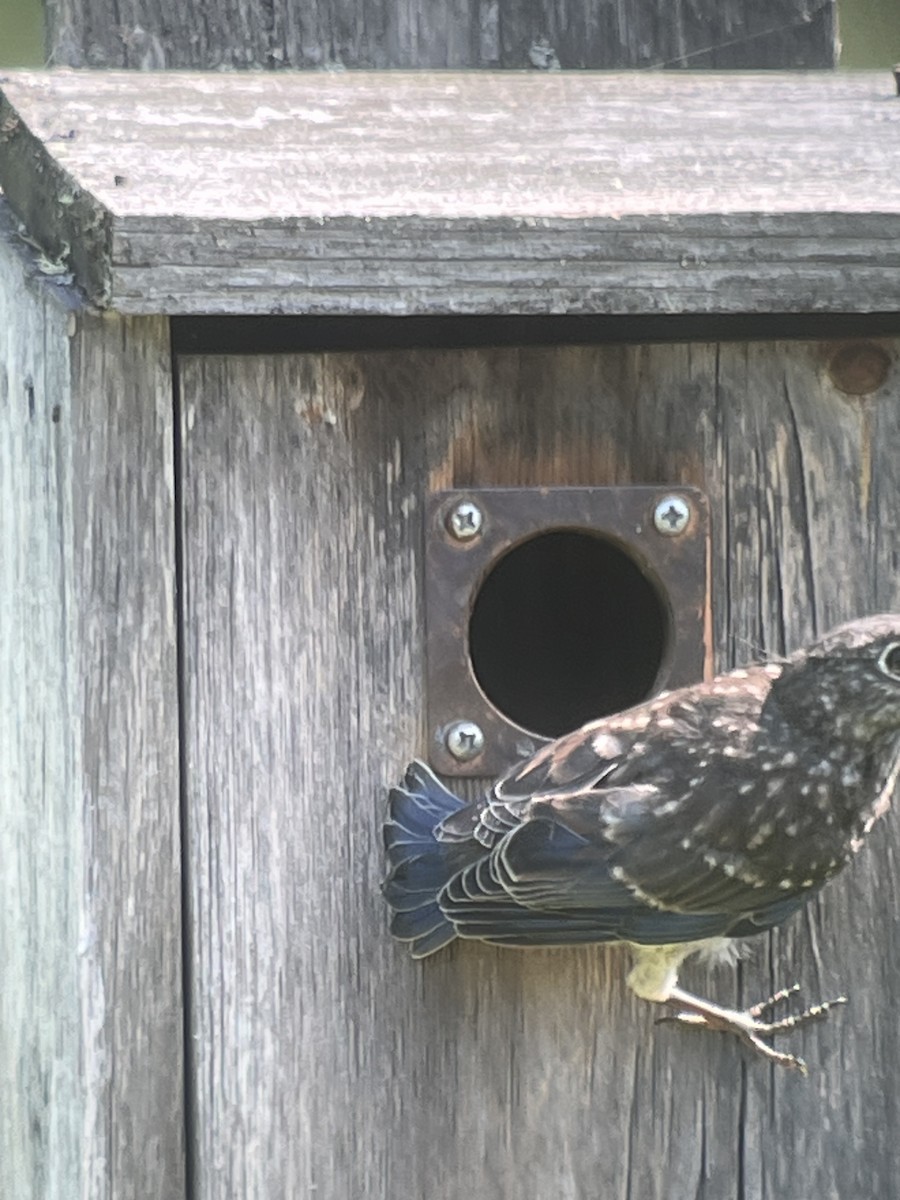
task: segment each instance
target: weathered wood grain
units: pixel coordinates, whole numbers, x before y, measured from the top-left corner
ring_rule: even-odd
[[[784,649],[837,619],[900,605],[897,343],[886,343],[895,365],[883,389],[861,402],[837,393],[825,374],[827,347],[814,343],[580,347],[188,359],[181,363],[188,844],[192,958],[191,1020],[196,1054],[195,1151],[198,1200],[214,1200],[230,1186],[244,1195],[407,1196],[414,1200],[503,1200],[512,1195],[693,1200],[890,1194],[900,1166],[896,1096],[889,1081],[900,1052],[894,1006],[898,921],[896,817],[884,824],[853,871],[784,932],[758,942],[738,972],[690,970],[687,979],[725,1001],[755,999],[798,977],[810,999],[851,991],[848,1011],[790,1039],[814,1066],[807,1082],[745,1061],[735,1041],[653,1025],[654,1013],[626,995],[622,954],[601,950],[516,953],[467,944],[417,966],[388,937],[378,888],[384,791],[410,755],[424,750],[421,506],[425,488],[453,485],[584,484],[678,481],[707,489],[714,512],[714,604],[720,664]]]
[[[4,212],[0,248],[0,852],[4,899],[0,909],[0,1193],[11,1200],[168,1200],[183,1195],[183,1089],[177,719],[173,571],[172,410],[166,322],[88,316],[70,291],[47,283],[16,246]]]
[[[549,66],[605,68],[676,66],[746,68],[824,67],[834,65],[837,50],[834,0],[696,0],[689,5],[673,5],[664,0],[590,0],[580,3],[457,0],[452,4],[374,0],[350,4],[343,0],[322,0],[314,5],[288,0],[273,5],[259,0],[205,0],[201,9],[173,0],[134,2],[125,10],[111,0],[49,0],[48,39],[56,65],[141,68],[292,67],[436,68]]]
[[[900,611],[900,342],[885,342],[894,364],[883,388],[862,400],[837,391],[824,368],[835,347],[814,345],[776,364],[761,346],[744,348],[742,369],[754,385],[754,395],[722,430],[737,485],[729,488],[728,507],[743,556],[756,563],[758,601],[741,588],[730,589],[736,629],[776,650],[857,612]],[[809,997],[849,994],[850,1003],[838,1022],[815,1038],[811,1058],[822,1066],[808,1081],[748,1072],[746,1136],[748,1151],[747,1196],[837,1198],[890,1193],[900,1165],[900,1105],[893,1066],[900,1058],[900,1026],[894,1016],[900,937],[900,815],[895,811],[844,877],[794,921],[772,935],[772,981],[792,982],[797,963]]]
[[[130,313],[321,313],[325,314],[878,312],[899,310],[900,114],[890,74],[874,75],[449,74],[203,75],[65,72],[9,75],[0,102],[0,183],[31,236],[80,283],[95,303]]]

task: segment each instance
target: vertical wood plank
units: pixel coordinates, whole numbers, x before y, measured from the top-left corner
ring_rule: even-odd
[[[184,1194],[184,1098],[178,704],[175,608],[173,403],[168,323],[164,318],[130,320],[113,315],[81,317],[72,346],[73,390],[71,484],[73,556],[77,610],[74,679],[85,862],[80,953],[85,1052],[90,1056],[84,1134],[90,1153],[85,1195],[120,1200],[169,1200]]]
[[[4,968],[0,993],[0,1059],[3,1063],[0,1132],[0,1178],[4,1195],[46,1195],[54,1200],[84,1196],[81,1136],[84,1096],[78,1063],[82,1049],[78,946],[84,852],[82,832],[74,799],[73,740],[65,735],[72,715],[72,688],[68,678],[70,629],[64,597],[70,576],[71,550],[60,526],[59,461],[51,410],[54,403],[68,403],[71,393],[65,304],[54,303],[48,288],[28,292],[23,264],[6,239],[0,245],[0,469],[0,724],[0,801],[4,900],[0,910],[0,958]]]
[[[855,614],[900,610],[900,459],[900,376],[897,371],[898,343],[888,342],[892,366],[883,386],[866,398],[845,395],[832,384],[826,366],[834,346],[803,345],[768,359],[762,347],[730,348],[729,374],[736,380],[743,374],[753,381],[754,403],[732,404],[730,509],[735,516],[735,541],[757,566],[757,596],[736,607],[736,628],[774,652]],[[896,813],[877,828],[855,864],[797,918],[773,934],[768,958],[758,955],[744,980],[747,1001],[800,978],[809,1002],[846,993],[851,1002],[839,1018],[804,1034],[812,1072],[808,1080],[775,1072],[748,1072],[747,1133],[747,1197],[797,1196],[834,1197],[890,1193],[900,1167],[897,1137],[900,1108],[894,1078],[900,1053],[900,1031],[892,1013],[897,984],[895,948],[900,938],[900,891],[897,871],[900,836]],[[778,1152],[771,1139],[773,1113],[777,1118]]]
[[[707,1081],[734,1069],[731,1046],[652,1033],[654,1014],[625,994],[621,952],[600,950],[516,954],[469,945],[417,966],[385,934],[379,837],[386,788],[413,751],[423,751],[420,497],[427,482],[624,482],[632,474],[657,477],[635,464],[633,396],[646,364],[641,351],[617,349],[188,361],[183,366],[188,800],[197,1071],[196,1154],[200,1197],[214,1197],[233,1179],[250,1196],[272,1193],[501,1199],[526,1182],[535,1194],[671,1196],[659,1157],[675,1154],[681,1179],[725,1197],[737,1168],[739,1094],[709,1092]],[[702,458],[696,450],[675,474],[696,483]],[[691,358],[702,377],[715,360],[709,351]],[[640,1098],[656,1093],[666,1098],[647,1108]],[[726,976],[719,994],[735,993]]]
[[[0,909],[0,953],[5,973],[0,995],[0,1057],[6,1065],[0,1091],[0,1193],[9,1197],[40,1196],[52,1200],[176,1197],[184,1193],[178,762],[175,644],[171,392],[167,322],[94,317],[80,310],[77,298],[37,278],[8,237],[0,245],[0,612],[0,824],[5,900]]]

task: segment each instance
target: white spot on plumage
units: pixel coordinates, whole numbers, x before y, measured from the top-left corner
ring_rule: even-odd
[[[822,759],[818,764],[815,764],[808,769],[808,773],[811,777],[824,778],[830,778],[834,773],[834,768],[832,763],[826,759]]]
[[[616,737],[605,732],[599,732],[592,738],[592,747],[596,755],[603,760],[617,759],[621,754],[623,749],[622,742]]]
[[[634,731],[643,730],[647,726],[649,719],[649,715],[645,713],[638,715],[622,715],[616,717],[616,727],[621,730],[626,731]]]
[[[765,886],[765,881],[754,872],[747,868],[744,868],[738,872],[738,877],[742,882],[750,884],[755,888],[761,888]]]
[[[762,845],[771,838],[774,831],[774,826],[772,822],[764,822],[757,830],[753,837],[748,841],[747,845],[749,849],[755,849]]]
[[[653,809],[654,814],[656,817],[669,815],[678,810],[681,804],[681,799],[673,799]],[[695,782],[691,781],[692,785]]]
[[[817,797],[815,806],[820,812],[827,813],[832,808],[831,789],[824,785],[817,785],[816,789]]]

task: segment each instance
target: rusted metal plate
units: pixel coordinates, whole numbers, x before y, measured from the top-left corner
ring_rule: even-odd
[[[429,496],[426,508],[426,556],[427,688],[431,762],[438,771],[448,775],[493,776],[564,730],[553,727],[553,696],[565,690],[566,658],[554,658],[554,640],[559,639],[560,655],[569,654],[574,677],[583,675],[582,649],[586,661],[602,663],[607,649],[615,665],[606,681],[601,670],[594,691],[598,706],[572,722],[572,726],[637,702],[662,690],[694,682],[710,674],[709,511],[705,496],[697,489],[675,485],[630,487],[495,488],[437,492]],[[473,655],[473,609],[481,606],[486,581],[497,580],[496,569],[522,547],[553,546],[555,534],[588,535],[567,539],[567,552],[599,546],[599,568],[587,576],[593,595],[566,593],[567,581],[553,579],[553,560],[532,584],[528,563],[540,561],[540,552],[526,557],[506,592],[492,597],[494,625],[476,630],[477,654]],[[525,633],[508,638],[509,628],[524,629],[516,609],[530,602],[533,589],[562,592],[551,600],[558,624],[539,627],[539,646]],[[548,672],[546,712],[543,729],[528,728],[509,713],[528,710],[516,703],[516,681],[540,693],[542,669]],[[646,644],[659,645],[645,682],[627,678],[629,658],[620,651],[629,639],[646,672]],[[654,596],[645,629],[631,607],[634,581],[637,612],[638,591]],[[623,619],[609,621],[605,591],[625,587],[614,609]],[[627,567],[604,578],[603,554]],[[571,600],[572,620],[580,622],[582,642],[572,641],[568,609]],[[499,648],[494,655],[489,639],[493,627]],[[506,690],[493,686],[498,670]],[[482,660],[491,658],[490,673]]]

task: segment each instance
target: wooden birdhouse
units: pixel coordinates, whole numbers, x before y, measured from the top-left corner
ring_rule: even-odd
[[[812,999],[848,991],[850,1008],[791,1043],[812,1065],[808,1080],[746,1060],[735,1041],[662,1025],[626,991],[621,948],[512,952],[471,943],[417,964],[388,935],[380,891],[384,794],[414,755],[468,794],[548,737],[734,663],[782,653],[841,619],[900,607],[900,106],[890,76],[532,73],[12,73],[3,80],[0,125],[0,559],[2,916],[0,1191],[12,1200],[286,1197],[308,1200],[505,1200],[509,1197],[888,1196],[898,1173],[897,828],[889,822],[852,870],[800,917],[759,941],[738,969],[687,972],[725,1003],[750,1002],[798,979]]]

